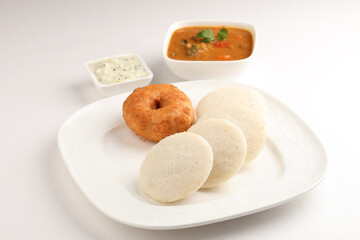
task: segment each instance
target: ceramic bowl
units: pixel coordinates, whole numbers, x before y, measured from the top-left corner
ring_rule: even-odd
[[[245,70],[246,65],[253,56],[254,54],[255,38],[256,36],[255,31],[255,27],[249,24],[236,21],[216,20],[188,20],[174,23],[169,28],[166,35],[163,47],[163,57],[166,64],[175,75],[183,79],[188,80],[215,79],[237,79],[240,74]],[[191,26],[204,26],[208,27],[213,26],[220,26],[241,28],[249,31],[253,37],[253,48],[252,53],[247,59],[224,61],[198,61],[178,60],[172,59],[167,56],[167,51],[170,40],[173,33],[177,29]]]
[[[95,73],[96,69],[100,67],[104,63],[108,61],[110,57],[103,58],[87,62],[84,64],[87,71],[90,75],[94,85],[100,93],[104,96],[111,96],[123,93],[132,91],[139,87],[143,87],[147,85],[151,82],[153,78],[153,74],[146,64],[141,58],[141,57],[136,54],[131,53],[129,54],[124,54],[120,55],[112,56],[112,58],[125,57],[129,57],[129,58],[133,57],[139,59],[142,70],[147,72],[146,76],[132,79],[119,82],[115,82],[110,84],[105,84],[100,81]]]

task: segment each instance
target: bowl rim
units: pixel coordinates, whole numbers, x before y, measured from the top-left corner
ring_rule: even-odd
[[[85,68],[88,72],[92,79],[94,84],[98,87],[105,88],[109,88],[114,86],[121,85],[132,82],[141,81],[147,81],[152,79],[153,77],[153,73],[142,58],[137,54],[135,53],[124,53],[126,54],[113,55],[106,57],[100,58],[93,60],[88,61],[83,64]],[[117,82],[109,84],[104,84],[100,82],[94,72],[90,69],[89,65],[95,63],[107,60],[111,58],[112,57],[116,58],[118,57],[122,57],[124,56],[136,56],[140,61],[149,74],[149,75],[144,77],[132,79],[121,82]]]
[[[244,22],[235,20],[231,20],[201,19],[190,19],[188,20],[184,20],[175,22],[171,24],[168,28],[164,39],[163,48],[163,55],[164,59],[168,62],[184,63],[207,64],[215,63],[218,64],[227,64],[232,63],[243,62],[248,60],[253,57],[255,51],[256,35],[255,25]],[[240,27],[239,24],[251,33],[253,37],[253,46],[252,51],[249,57],[242,59],[234,60],[220,61],[216,60],[212,61],[206,61],[202,60],[198,61],[190,60],[178,60],[167,57],[167,51],[170,40],[172,35],[174,31],[183,27],[198,26],[203,26],[223,26]]]

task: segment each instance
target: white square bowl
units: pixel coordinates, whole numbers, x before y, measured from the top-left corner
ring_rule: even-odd
[[[141,57],[136,54],[132,53],[117,55],[111,57],[118,58],[116,57],[130,56],[128,57],[134,56],[138,58],[143,66],[146,70],[148,72],[148,76],[129,80],[121,82],[118,82],[110,84],[102,84],[94,73],[97,65],[109,59],[109,57],[99,59],[90,61],[85,63],[84,65],[87,71],[90,75],[92,79],[93,83],[99,92],[104,96],[111,96],[127,92],[130,92],[139,87],[143,87],[147,85],[151,82],[153,78],[153,74]]]
[[[174,23],[169,28],[166,35],[163,47],[163,57],[165,62],[171,71],[177,76],[183,79],[188,80],[219,79],[236,79],[244,70],[247,63],[254,55],[255,43],[255,27],[249,24],[236,21],[224,20],[187,20]],[[208,27],[213,26],[215,27],[220,26],[240,28],[247,30],[252,34],[253,40],[253,47],[252,54],[247,58],[238,60],[224,61],[198,61],[178,60],[172,59],[167,56],[167,51],[170,40],[173,33],[177,29],[192,26],[203,26]]]

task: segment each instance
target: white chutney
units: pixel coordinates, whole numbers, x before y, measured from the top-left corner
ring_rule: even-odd
[[[150,74],[145,67],[141,61],[137,56],[133,55],[127,55],[125,56],[111,57],[107,59],[96,64],[94,71],[94,73],[101,84],[110,84],[117,83],[129,80],[136,79],[149,76]]]

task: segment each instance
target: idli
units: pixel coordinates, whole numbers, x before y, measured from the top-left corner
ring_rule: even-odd
[[[236,86],[238,87],[230,87],[220,88],[214,91],[209,93],[209,94],[202,98],[197,109],[197,113],[199,117],[210,108],[220,108],[228,104],[235,104],[244,105],[250,108],[255,111],[259,114],[264,117],[266,113],[267,109],[267,104],[265,99],[260,93],[255,90],[249,89],[251,88]]]
[[[199,115],[200,119],[198,121],[209,119],[223,119],[228,120],[238,126],[242,131],[245,137],[247,145],[246,162],[247,163],[256,158],[263,148],[265,144],[266,138],[265,124],[264,117],[253,109],[242,104],[237,104],[233,102],[229,102],[229,103],[220,107],[211,107],[210,105],[205,107],[202,104],[205,102],[200,101],[198,108],[203,110]]]
[[[199,189],[205,182],[211,171],[213,163],[213,154],[210,144],[203,138],[195,133],[183,132],[172,135],[163,139],[150,150],[145,159],[141,167],[139,179],[139,185],[142,192],[151,199],[161,202],[173,202],[187,197]]]
[[[210,174],[202,188],[210,188],[215,187],[225,182],[235,175],[238,172],[245,162],[247,147],[245,138],[240,128],[234,124],[226,120],[220,119],[209,119],[198,122],[187,131],[201,135],[211,146],[213,153],[213,166]]]

